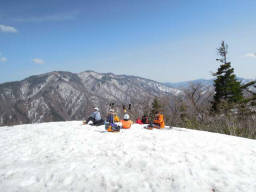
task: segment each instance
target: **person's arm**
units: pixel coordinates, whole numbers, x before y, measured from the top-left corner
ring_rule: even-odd
[[[95,119],[94,115],[94,111],[88,118],[86,121],[87,123],[92,120]]]
[[[164,121],[163,115],[159,115],[159,123],[165,122]]]
[[[89,117],[96,119],[95,118],[95,112],[93,112]]]

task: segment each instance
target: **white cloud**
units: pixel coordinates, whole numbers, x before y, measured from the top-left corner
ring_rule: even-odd
[[[2,25],[0,23],[0,32],[5,32],[14,33],[18,32],[14,27],[10,26]]]
[[[7,58],[3,56],[3,55],[0,51],[0,62],[4,63],[5,62],[7,61]]]
[[[249,57],[256,57],[256,53],[248,53],[244,56]]]
[[[5,57],[0,57],[0,62],[6,62],[7,60],[7,58]]]
[[[33,62],[37,64],[44,64],[44,60],[39,58],[35,58],[31,60],[33,61]]]

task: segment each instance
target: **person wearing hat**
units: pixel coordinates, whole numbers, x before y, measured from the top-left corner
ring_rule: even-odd
[[[89,117],[86,122],[88,123],[86,124],[96,125],[96,126],[100,125],[104,125],[104,121],[101,117],[101,115],[99,111],[99,109],[100,108],[96,107],[95,106],[94,111]]]
[[[129,119],[129,117],[130,119],[129,114],[125,114],[124,117],[123,121],[122,119],[121,121],[123,130],[124,129],[129,129],[133,123],[134,122]]]
[[[155,128],[164,128],[165,126],[164,118],[163,113],[161,113],[157,111],[155,115],[155,118],[153,122]]]

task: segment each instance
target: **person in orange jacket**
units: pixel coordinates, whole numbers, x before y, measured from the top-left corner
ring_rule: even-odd
[[[133,123],[133,121],[129,120],[129,115],[127,114],[124,115],[124,120],[121,120],[123,130],[124,129],[129,129]]]
[[[159,128],[164,128],[165,126],[164,117],[162,113],[156,112],[155,118],[153,122],[153,124],[159,126]]]

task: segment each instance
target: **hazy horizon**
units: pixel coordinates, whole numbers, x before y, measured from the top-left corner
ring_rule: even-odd
[[[142,76],[135,75],[131,74],[125,74],[119,73],[121,74],[110,72],[96,72],[98,71],[87,69],[89,70],[84,70],[79,72],[63,71],[51,71],[37,74],[33,74],[21,79],[10,81],[0,82],[0,84],[9,83],[17,81],[21,81],[33,76],[41,75],[53,72],[66,72],[77,73],[75,74],[79,73],[91,71],[93,72],[106,74],[108,73],[112,73],[116,75],[125,75],[139,77],[151,80],[162,83],[184,83],[192,81],[203,80],[212,80],[216,77],[206,78],[201,78],[193,79],[182,81],[158,81],[154,79],[149,78]],[[250,78],[235,76],[238,78],[240,78],[248,80],[255,80],[255,78]]]

